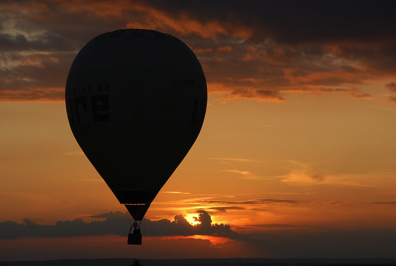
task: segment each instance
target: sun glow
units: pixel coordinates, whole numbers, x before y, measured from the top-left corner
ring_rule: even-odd
[[[195,226],[201,224],[201,223],[198,218],[199,216],[198,214],[190,213],[184,216],[187,221],[192,225]]]
[[[144,238],[149,239],[160,239],[164,240],[173,239],[175,240],[180,239],[191,239],[204,240],[208,240],[210,241],[212,245],[221,244],[223,244],[227,242],[232,242],[233,240],[229,238],[225,237],[212,236],[208,235],[191,235],[189,236],[148,236]]]

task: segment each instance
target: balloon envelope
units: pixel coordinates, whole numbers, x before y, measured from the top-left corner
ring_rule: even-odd
[[[154,198],[188,152],[195,141],[201,129],[206,111],[207,99],[206,81],[201,65],[190,48],[178,39],[170,35],[150,30],[128,29],[105,33],[96,37],[86,44],[76,57],[71,67],[66,84],[66,108],[71,129],[78,143],[88,158],[121,203],[125,205],[135,220],[141,220]]]

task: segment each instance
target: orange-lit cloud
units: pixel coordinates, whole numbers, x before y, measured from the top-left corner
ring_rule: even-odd
[[[373,99],[370,94],[362,90],[359,86],[377,80],[393,76],[396,70],[394,66],[395,56],[391,49],[394,42],[391,19],[386,5],[377,6],[382,12],[380,18],[373,14],[375,23],[368,25],[357,12],[339,14],[335,4],[328,6],[324,3],[315,3],[306,10],[293,3],[286,8],[277,4],[254,2],[248,4],[236,1],[224,8],[219,2],[178,4],[155,1],[98,1],[94,4],[77,1],[52,1],[48,0],[1,4],[0,9],[5,22],[0,30],[0,52],[1,100],[36,100],[40,98],[58,100],[62,97],[52,92],[50,88],[63,89],[68,69],[76,53],[90,39],[103,32],[121,28],[150,28],[173,34],[187,43],[197,54],[204,68],[209,86],[209,92],[223,94],[226,101],[243,98],[282,103],[288,100],[288,95],[296,93],[313,94],[343,93],[357,99]],[[272,15],[286,13],[293,23],[277,19]],[[328,24],[328,16],[338,17],[337,21]],[[354,10],[351,4],[345,4],[342,10]],[[30,91],[29,96],[24,95],[24,91]],[[314,13],[307,12],[314,7]],[[319,12],[322,16],[312,16]]]
[[[231,52],[232,51],[232,47],[230,46],[226,46],[222,47],[219,47],[217,50],[220,52]]]

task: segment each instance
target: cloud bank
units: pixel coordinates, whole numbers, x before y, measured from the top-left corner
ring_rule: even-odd
[[[197,219],[202,224],[195,226],[190,225],[182,215],[176,215],[173,221],[164,219],[156,221],[145,219],[142,227],[144,236],[158,236],[159,243],[165,243],[174,245],[178,241],[179,245],[186,245],[186,240],[183,236],[201,235],[226,237],[228,241],[224,243],[208,246],[212,248],[227,251],[227,247],[232,246],[234,241],[240,247],[246,247],[253,254],[260,257],[264,254],[269,254],[274,258],[307,258],[344,258],[348,257],[371,258],[396,258],[394,251],[396,243],[396,230],[351,229],[345,230],[333,228],[318,228],[310,230],[289,224],[264,224],[259,226],[264,230],[253,233],[238,233],[232,230],[229,225],[223,225],[213,224],[210,215],[204,211],[200,211]],[[125,236],[130,225],[124,213],[118,212],[111,212],[90,217],[100,219],[92,222],[85,222],[80,219],[76,219],[72,221],[59,221],[54,225],[41,225],[26,219],[21,223],[10,221],[0,222],[0,241],[3,246],[7,246],[8,241],[15,244],[17,240],[26,241],[26,237],[55,239],[65,237],[75,237],[94,236],[114,235]],[[202,244],[201,240],[189,239],[191,246],[198,241]],[[180,236],[166,242],[166,236]],[[153,243],[154,239],[148,239],[148,244]]]
[[[345,2],[323,1],[229,1],[191,2],[179,1],[165,2],[156,0],[138,1],[98,1],[92,2],[47,0],[43,1],[15,1],[0,3],[0,18],[3,22],[0,28],[0,101],[40,100],[63,101],[63,91],[68,70],[77,52],[91,39],[101,33],[121,28],[146,28],[167,32],[185,41],[196,53],[205,71],[208,83],[209,92],[223,95],[224,99],[251,99],[281,103],[287,101],[291,94],[311,94],[316,95],[341,94],[358,99],[373,99],[370,94],[358,87],[370,81],[393,78],[396,73],[395,35],[396,23],[392,10],[396,8],[395,1],[351,1]]]
[[[53,225],[42,225],[25,218],[21,224],[13,221],[8,221],[0,222],[0,239],[12,239],[26,237],[55,237],[86,236],[103,235],[110,234],[123,236],[127,235],[130,225],[126,214],[120,212],[108,213],[97,215],[90,217],[99,219],[89,222],[85,222],[79,218],[72,221],[58,221]],[[202,235],[208,235],[228,237],[236,237],[238,234],[231,229],[230,225],[220,224],[212,224],[211,216],[205,211],[201,210],[197,218],[198,225],[193,226],[181,215],[175,215],[173,222],[167,219],[163,219],[156,221],[145,218],[142,222],[142,231],[145,236],[179,236]]]

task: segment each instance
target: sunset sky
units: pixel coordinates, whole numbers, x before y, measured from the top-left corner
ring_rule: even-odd
[[[395,1],[246,1],[239,0],[183,1],[80,1],[45,0],[41,1],[0,1],[0,260],[47,260],[51,259],[128,257],[132,258],[315,257],[337,258],[348,257],[395,258],[396,232],[396,38]],[[143,246],[127,246],[126,241],[131,219],[80,149],[69,127],[64,100],[65,83],[70,66],[79,50],[90,40],[100,34],[122,28],[152,29],[170,34],[182,40],[196,53],[205,73],[209,94],[206,118],[200,135],[187,156],[154,200],[143,222]]]

